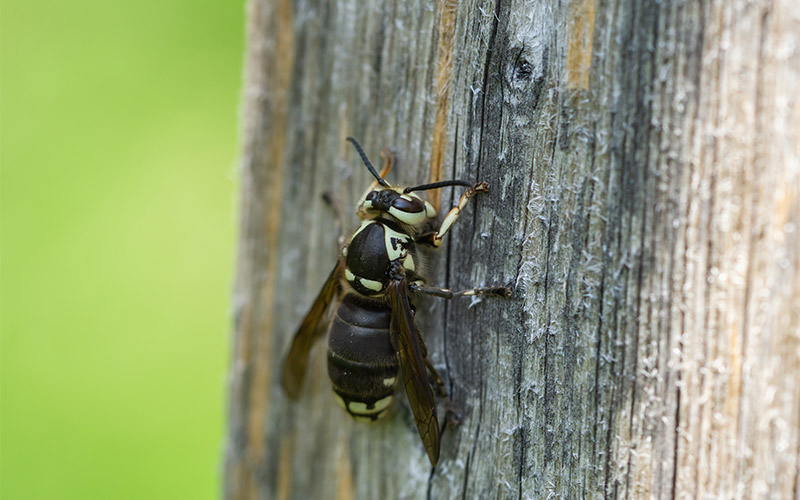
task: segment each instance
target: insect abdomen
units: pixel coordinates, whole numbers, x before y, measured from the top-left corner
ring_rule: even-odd
[[[389,329],[392,313],[390,308],[384,305],[367,302],[355,295],[351,294],[344,297],[331,322],[328,349],[328,372],[340,404],[355,418],[361,420],[375,420],[382,416],[391,402],[395,390],[398,371],[398,360],[394,349],[391,344]]]

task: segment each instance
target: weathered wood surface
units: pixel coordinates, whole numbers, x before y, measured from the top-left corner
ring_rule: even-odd
[[[240,246],[234,298],[235,329],[225,470],[227,498],[764,498],[797,498],[800,480],[800,4],[795,0],[484,2],[250,0],[244,111]],[[330,189],[349,208],[370,180],[345,136],[357,136],[375,160],[381,147],[395,147],[402,161],[390,179],[403,184],[454,177],[487,180],[494,189],[471,204],[431,263],[430,282],[452,288],[495,283],[514,283],[518,291],[512,300],[432,302],[421,305],[417,315],[435,365],[441,367],[464,421],[460,427],[443,435],[441,462],[432,472],[402,394],[392,415],[377,425],[356,424],[335,404],[326,375],[323,344],[312,353],[311,370],[300,402],[290,403],[278,385],[279,364],[295,329],[335,261],[338,231],[320,195]],[[454,191],[442,190],[441,206],[450,206]]]

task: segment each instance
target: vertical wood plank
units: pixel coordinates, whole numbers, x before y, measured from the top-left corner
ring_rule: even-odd
[[[231,498],[794,498],[800,488],[800,6],[792,0],[637,1],[633,0],[504,1],[250,0],[244,100],[240,241],[234,299],[234,355],[231,370],[225,497]],[[442,373],[462,417],[461,426],[444,434],[440,464],[431,471],[404,396],[400,393],[390,417],[374,425],[355,424],[334,403],[326,373],[324,344],[314,349],[302,398],[293,403],[281,392],[276,374],[293,332],[335,262],[339,233],[321,194],[335,193],[355,227],[351,209],[370,177],[344,139],[355,135],[376,161],[381,147],[394,147],[400,159],[391,181],[405,185],[447,178],[487,180],[493,191],[474,200],[429,263],[429,282],[450,288],[510,282],[517,290],[512,300],[425,301],[416,314],[433,362]],[[435,196],[443,212],[459,193],[447,188]]]

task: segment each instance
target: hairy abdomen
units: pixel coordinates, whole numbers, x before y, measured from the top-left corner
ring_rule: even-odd
[[[391,318],[391,309],[385,305],[367,301],[354,294],[349,294],[344,297],[331,322],[328,347],[328,370],[337,398],[342,406],[355,418],[361,420],[375,420],[383,415],[391,402],[396,386],[398,371],[398,360],[391,342],[389,330]]]

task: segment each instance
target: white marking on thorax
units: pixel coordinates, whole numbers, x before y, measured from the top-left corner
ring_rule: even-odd
[[[403,245],[407,246],[411,239],[406,235],[392,229],[387,226],[384,226],[385,245],[389,261],[393,261],[405,257],[407,254],[407,250]]]
[[[375,223],[375,221],[373,220],[366,220],[361,222],[361,224],[351,236],[350,238],[350,242],[352,242],[353,238],[366,228],[368,226]]]

